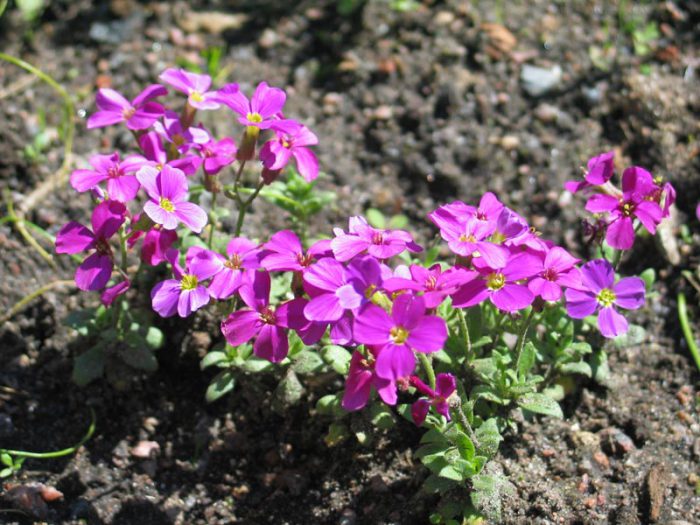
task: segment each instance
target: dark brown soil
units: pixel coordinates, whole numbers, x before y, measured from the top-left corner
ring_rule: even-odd
[[[611,375],[605,386],[581,382],[564,402],[566,419],[522,421],[520,434],[509,436],[490,468],[504,472],[516,490],[504,502],[503,523],[700,523],[698,488],[700,444],[699,378],[679,329],[674,296],[680,288],[686,292],[694,319],[700,319],[698,296],[680,275],[683,269],[696,269],[700,258],[700,227],[693,213],[700,196],[700,52],[700,7],[692,1],[648,3],[632,8],[632,2],[478,2],[425,0],[406,12],[396,11],[389,0],[369,0],[351,14],[340,14],[334,1],[163,2],[55,0],[35,24],[25,23],[14,9],[0,19],[0,48],[40,66],[77,97],[81,119],[91,111],[96,83],[131,94],[180,59],[201,63],[200,50],[222,45],[229,78],[248,90],[262,79],[289,90],[288,114],[305,121],[322,139],[317,151],[327,177],[321,185],[338,193],[338,203],[310,225],[319,233],[344,224],[346,216],[375,206],[388,214],[406,212],[423,239],[433,235],[424,215],[441,203],[457,198],[473,202],[487,188],[524,213],[543,234],[587,256],[580,233],[581,203],[561,196],[562,182],[576,177],[588,157],[615,147],[622,165],[636,163],[672,181],[679,191],[675,232],[687,225],[676,266],[649,240],[640,243],[622,269],[630,274],[653,266],[659,276],[654,297],[635,321],[646,328],[645,340],[627,349],[609,348]],[[169,343],[159,353],[160,371],[148,378],[131,378],[122,392],[101,381],[81,390],[70,382],[72,359],[85,344],[61,322],[70,311],[95,302],[95,298],[56,288],[0,327],[0,447],[40,450],[61,449],[79,440],[89,422],[89,406],[97,412],[97,434],[72,458],[31,462],[10,484],[43,483],[63,491],[64,499],[49,504],[44,521],[69,524],[283,524],[425,523],[436,501],[419,493],[427,471],[411,457],[421,433],[406,421],[377,437],[368,449],[350,441],[329,449],[322,440],[329,422],[313,415],[316,398],[340,388],[340,383],[308,385],[302,403],[279,414],[270,408],[277,377],[248,378],[223,400],[208,406],[202,398],[212,374],[199,372],[199,359],[219,338],[211,322],[201,315],[187,325],[165,324]],[[61,164],[61,144],[56,136],[42,158],[29,159],[21,152],[40,130],[39,111],[45,111],[49,134],[56,133],[61,104],[51,89],[13,66],[0,61],[0,185],[18,202]],[[7,223],[0,225],[0,313],[42,284],[71,277],[73,261],[60,257],[57,274]],[[89,200],[65,188],[53,194],[28,217],[54,234],[66,220],[86,218]],[[126,132],[87,132],[81,120],[75,142],[76,161],[81,166],[92,152],[127,147],[130,137]],[[561,68],[561,79],[542,95],[527,94],[520,75],[525,64]],[[620,19],[656,23],[660,33],[646,56],[633,53],[631,36],[620,29]],[[185,13],[190,10],[246,15],[239,28],[190,27]],[[261,236],[284,223],[277,212],[258,204],[247,234]],[[152,459],[136,460],[129,451],[140,441],[157,441],[161,451]],[[0,523],[32,523],[32,518],[3,511],[14,505],[7,497],[0,507]],[[597,68],[592,59],[607,46],[617,51],[608,69]],[[224,134],[229,124],[221,119],[211,125]],[[355,425],[363,425],[363,415],[353,415]]]

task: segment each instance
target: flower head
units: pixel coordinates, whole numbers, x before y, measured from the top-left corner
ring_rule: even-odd
[[[306,127],[295,121],[287,120],[275,122],[273,127],[276,134],[276,138],[265,143],[260,151],[260,158],[265,169],[274,172],[280,171],[287,165],[291,158],[295,160],[298,171],[308,183],[317,178],[319,170],[318,161],[315,155],[308,147],[318,144],[318,137]]]
[[[239,114],[239,122],[248,127],[254,127],[260,129],[269,129],[274,121],[280,119],[282,109],[286,100],[286,94],[282,89],[271,87],[265,82],[260,82],[250,100],[240,91],[238,84],[227,84],[218,91],[217,100],[226,105]]]
[[[335,229],[336,236],[331,242],[331,248],[336,259],[342,262],[347,261],[359,254],[364,252],[379,259],[387,259],[400,253],[407,249],[413,252],[419,252],[423,249],[414,242],[410,233],[402,230],[384,230],[371,227],[363,217],[359,216],[349,218],[349,230],[347,234],[340,228]]]
[[[395,405],[397,400],[396,381],[380,377],[376,373],[375,367],[377,355],[383,350],[369,346],[366,356],[355,350],[351,358],[349,370],[345,385],[345,390],[341,404],[342,408],[348,411],[360,410],[365,407],[370,397],[372,386],[376,389],[382,401],[389,405]]]
[[[628,324],[624,316],[617,312],[616,307],[633,310],[641,308],[645,302],[645,288],[644,281],[638,277],[632,277],[624,278],[615,283],[615,274],[611,264],[606,259],[597,259],[584,264],[581,269],[582,279],[580,288],[570,288],[565,291],[567,313],[573,318],[580,319],[598,312],[598,326],[603,336],[610,338],[626,333],[628,329]]]
[[[95,252],[87,257],[76,270],[75,279],[78,288],[86,291],[103,289],[109,281],[114,266],[112,249],[109,244],[109,239],[117,232],[124,222],[127,212],[126,208],[122,202],[108,200],[102,202],[96,206],[92,214],[92,230],[76,222],[69,222],[58,233],[56,237],[56,253],[73,254],[93,250]]]
[[[164,114],[164,108],[159,104],[150,100],[167,94],[167,89],[160,85],[155,84],[149,86],[140,93],[134,100],[130,102],[114,89],[105,88],[98,90],[96,98],[97,111],[88,118],[87,125],[88,129],[103,127],[123,122],[132,130],[141,130],[149,127]]]
[[[179,91],[185,93],[188,97],[188,104],[194,108],[202,110],[211,110],[219,108],[216,92],[210,92],[211,78],[209,75],[193,73],[180,69],[171,68],[166,70],[160,75],[159,79]]]
[[[610,151],[599,155],[589,159],[585,176],[583,181],[569,181],[564,184],[565,189],[572,193],[576,193],[582,190],[596,186],[601,186],[608,182],[612,177],[614,172],[614,151]]]
[[[243,276],[246,270],[255,270],[260,268],[260,259],[263,252],[255,242],[242,237],[230,239],[226,249],[227,258],[213,252],[209,252],[210,263],[214,268],[214,274],[209,289],[210,294],[217,299],[226,299],[232,296],[243,284]]]
[[[92,190],[101,182],[106,181],[107,194],[109,199],[124,202],[132,201],[138,192],[140,185],[134,174],[144,163],[144,159],[139,156],[130,156],[121,161],[118,152],[110,155],[93,155],[90,160],[93,170],[79,169],[72,172],[70,179],[71,184],[76,191],[81,192]]]
[[[580,261],[568,253],[564,248],[554,246],[542,257],[540,257],[541,264],[541,268],[537,275],[530,280],[528,284],[529,290],[534,294],[541,297],[546,301],[557,301],[561,298],[562,292],[562,286],[568,287],[577,286],[580,281],[580,276],[579,271],[574,265]]]
[[[430,408],[432,406],[438,414],[442,415],[450,422],[449,404],[448,400],[456,390],[456,379],[452,374],[446,373],[441,373],[436,376],[436,386],[434,391],[416,376],[410,376],[410,384],[416,388],[416,390],[426,396],[419,399],[412,405],[412,417],[416,426],[421,426],[424,422]]]
[[[209,175],[216,175],[225,167],[233,163],[236,157],[237,148],[233,139],[228,136],[218,141],[213,139],[203,144],[196,144],[195,147],[200,153],[203,159],[204,172]]]

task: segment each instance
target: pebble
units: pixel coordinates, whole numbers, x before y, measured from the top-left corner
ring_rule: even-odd
[[[137,442],[137,445],[131,449],[130,453],[134,457],[143,459],[147,459],[152,457],[160,452],[160,446],[158,442],[152,441],[144,441]]]
[[[603,451],[598,451],[593,454],[593,459],[602,469],[607,470],[610,466],[610,462],[608,457]]]
[[[269,28],[265,28],[260,36],[258,40],[258,44],[261,48],[265,49],[269,49],[273,47],[278,44],[280,40],[279,36],[275,30]]]
[[[439,11],[433,19],[434,23],[439,26],[445,26],[451,24],[455,19],[455,14],[449,11]]]
[[[577,431],[572,433],[571,438],[574,445],[576,449],[589,450],[595,450],[599,448],[601,440],[599,436],[591,432],[585,431]]]
[[[521,75],[521,80],[524,90],[531,96],[535,97],[540,96],[554,89],[560,84],[562,77],[562,70],[559,65],[555,65],[550,68],[543,68],[526,64],[522,66]]]
[[[14,433],[15,429],[11,416],[8,414],[0,413],[0,438],[4,438],[9,436]]]
[[[632,439],[619,429],[612,427],[601,430],[598,434],[602,448],[607,454],[620,455],[626,454],[635,449],[636,447]]]

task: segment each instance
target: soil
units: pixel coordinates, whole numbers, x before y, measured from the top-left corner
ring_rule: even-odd
[[[520,433],[508,436],[490,469],[506,473],[515,490],[503,503],[503,523],[699,523],[700,381],[677,322],[675,293],[684,289],[699,334],[698,296],[680,275],[700,261],[700,228],[693,212],[700,197],[700,60],[700,6],[695,2],[592,2],[326,1],[161,2],[58,0],[30,23],[13,8],[0,19],[1,49],[39,66],[76,96],[79,119],[74,149],[78,166],[96,151],[126,148],[131,137],[125,131],[87,132],[82,119],[92,110],[95,87],[108,85],[133,94],[167,67],[187,61],[203,65],[201,50],[220,45],[229,77],[247,91],[263,80],[288,89],[287,114],[304,121],[322,138],[317,150],[325,177],[320,185],[339,194],[337,204],[315,219],[312,229],[319,234],[370,207],[408,215],[423,241],[435,235],[424,216],[438,205],[456,198],[472,202],[488,189],[526,216],[543,234],[585,257],[586,249],[580,226],[582,204],[561,193],[563,181],[576,178],[589,156],[615,148],[621,166],[637,163],[670,180],[679,191],[673,235],[683,234],[678,253],[643,239],[621,268],[627,274],[654,267],[659,277],[654,296],[633,321],[645,327],[647,336],[627,349],[609,348],[611,376],[604,386],[580,381],[564,402],[565,420],[539,419],[519,422]],[[190,324],[163,323],[168,342],[158,355],[160,370],[149,377],[129,377],[121,391],[103,381],[81,389],[70,382],[72,359],[86,344],[61,322],[68,313],[97,300],[68,288],[55,288],[0,326],[0,447],[37,451],[66,448],[79,440],[90,422],[90,406],[96,412],[97,432],[76,455],[48,461],[28,461],[19,475],[7,482],[0,511],[1,523],[130,524],[423,524],[437,502],[419,491],[427,472],[412,456],[422,433],[405,421],[376,436],[370,448],[348,441],[330,448],[323,441],[329,421],[313,415],[316,398],[339,389],[340,383],[308,384],[302,402],[284,411],[272,410],[275,376],[240,381],[233,393],[209,406],[202,399],[212,373],[199,371],[199,358],[217,342],[218,333],[207,316],[196,316]],[[0,183],[17,202],[60,166],[62,151],[58,133],[60,101],[49,87],[0,61]],[[6,311],[23,296],[54,279],[71,279],[73,261],[58,257],[55,272],[7,223],[0,225],[0,311]],[[66,220],[87,218],[89,199],[62,187],[27,217],[54,234]],[[34,506],[35,517],[10,511],[19,508],[10,489],[40,483],[60,489],[63,499]],[[285,224],[278,213],[258,204],[246,233],[255,237]],[[633,48],[631,32],[620,28],[632,19],[640,30],[653,21],[659,30],[647,54]],[[523,70],[534,66],[561,73],[540,93],[523,82]],[[42,129],[42,111],[50,143],[41,158],[22,153]],[[139,443],[158,448],[149,459],[137,459],[131,451]],[[224,133],[228,124],[221,119],[209,124]],[[353,415],[353,424],[363,425],[362,415]]]

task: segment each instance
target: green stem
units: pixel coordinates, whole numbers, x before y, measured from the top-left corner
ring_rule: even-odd
[[[75,286],[75,281],[71,280],[57,280],[49,283],[26,295],[11,307],[7,313],[0,317],[0,323],[4,323],[15,315],[20,312],[33,300],[54,288],[64,286]]]
[[[517,364],[520,358],[525,341],[526,335],[535,312],[532,308],[529,313],[523,322],[520,329],[516,343],[515,349],[516,351],[515,362],[517,366]]]
[[[466,416],[463,410],[462,409],[461,402],[451,405],[453,412],[457,412],[457,417],[461,425],[467,433],[474,446],[478,448],[479,447],[479,443],[475,433]]]
[[[459,318],[460,325],[460,329],[466,345],[466,360],[467,364],[470,364],[473,358],[473,353],[472,344],[465,312],[462,308],[457,309]]]
[[[216,215],[215,211],[218,192],[214,191],[216,192],[212,192],[212,198],[211,207],[209,215],[210,228],[208,238],[207,245],[210,250],[213,244],[214,233],[216,224]]]
[[[421,352],[418,352],[418,357],[425,372],[427,376],[430,388],[435,391],[436,385],[436,379],[434,370],[429,356]]]
[[[41,459],[57,458],[75,453],[80,447],[92,437],[96,427],[96,416],[94,410],[90,407],[91,415],[91,423],[86,433],[78,443],[74,446],[57,451],[39,453],[7,449],[0,449],[0,453],[10,454],[10,456],[19,457]]]
[[[245,216],[248,208],[254,200],[258,195],[265,183],[261,180],[254,192],[251,194],[249,198],[244,201],[239,197],[241,203],[239,208],[239,212],[236,226],[235,235],[237,238],[241,233]]]
[[[123,274],[126,275],[128,266],[127,255],[127,236],[125,232],[125,226],[122,225],[119,231],[119,237],[121,257],[121,269]]]
[[[685,294],[679,291],[677,298],[679,319],[684,337],[687,343],[692,356],[699,371],[700,371],[700,350],[696,343],[691,329],[687,310]]]

